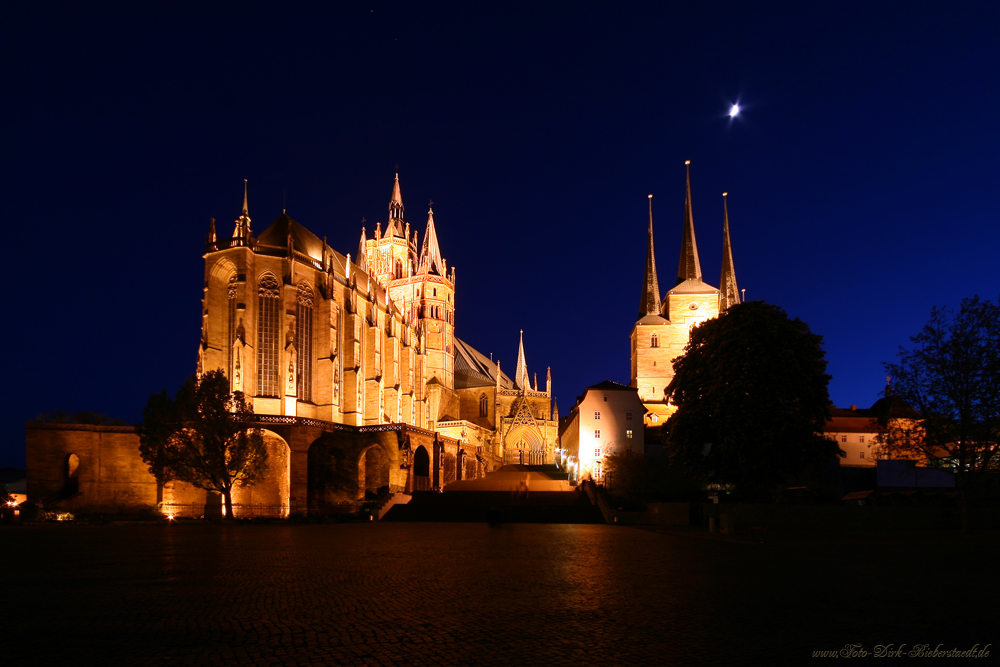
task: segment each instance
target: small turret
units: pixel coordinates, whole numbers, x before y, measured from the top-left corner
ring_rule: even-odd
[[[432,207],[428,212],[427,228],[425,234],[418,267],[418,273],[434,273],[443,277],[445,276],[444,264],[441,255],[436,234]]]
[[[399,182],[398,172],[396,172],[393,190],[389,205],[389,215],[385,237],[390,238],[394,235],[406,238],[404,223],[404,209]]]
[[[247,179],[244,179],[244,197],[242,211],[241,215],[236,219],[233,238],[249,241],[251,234],[251,219],[248,212],[248,204]]]

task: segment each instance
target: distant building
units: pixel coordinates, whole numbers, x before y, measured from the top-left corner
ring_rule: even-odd
[[[608,455],[629,452],[644,453],[644,427],[643,418],[646,411],[636,389],[610,381],[606,381],[585,389],[575,405],[561,434],[561,444],[564,455],[572,465],[571,471],[581,480],[589,476],[599,481],[604,477],[605,459]]]
[[[824,428],[824,435],[835,442],[847,455],[839,460],[841,466],[864,467],[876,467],[875,449],[876,439],[881,430],[872,409],[859,409],[855,404],[847,408],[832,407],[830,411],[831,415]]]
[[[719,289],[703,282],[693,218],[689,168],[686,184],[685,216],[679,266],[675,285],[661,298],[654,251],[652,213],[652,195],[650,195],[649,222],[645,274],[637,320],[631,332],[631,386],[637,388],[639,396],[646,408],[646,423],[651,426],[661,425],[675,409],[665,400],[664,391],[674,376],[672,361],[683,354],[693,326],[717,316],[731,306],[740,303],[741,297],[737,286],[729,234],[728,209],[724,193],[723,257]]]
[[[831,407],[830,416],[824,428],[824,435],[834,441],[847,455],[839,459],[841,467],[876,467],[877,460],[887,460],[901,457],[889,455],[880,439],[886,431],[883,423],[892,408],[893,417],[889,423],[898,428],[905,429],[912,428],[917,416],[915,412],[891,394],[876,401],[870,408],[864,409],[852,404],[849,408]],[[926,457],[919,457],[922,464],[926,464]]]

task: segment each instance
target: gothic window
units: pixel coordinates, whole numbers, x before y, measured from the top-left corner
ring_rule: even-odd
[[[275,397],[279,396],[279,370],[278,355],[280,334],[279,325],[279,312],[280,308],[279,283],[273,274],[266,273],[258,280],[257,347],[257,395],[262,396]]]
[[[395,279],[401,279],[403,276],[402,262],[398,259],[395,263]]]
[[[227,348],[227,357],[228,377],[232,383],[234,376],[234,370],[233,347],[236,337],[236,305],[237,301],[236,276],[235,274],[230,277],[228,282],[227,295],[228,299],[227,316],[227,334],[226,338]]]
[[[486,394],[485,393],[481,395],[479,403],[479,417],[488,417],[488,403]]]
[[[654,333],[653,335],[652,333],[650,347],[655,348],[659,347],[658,346],[658,335]]]
[[[299,400],[311,401],[312,359],[313,291],[308,284],[303,282],[298,285],[296,301],[297,301],[296,336],[297,370],[297,394]]]

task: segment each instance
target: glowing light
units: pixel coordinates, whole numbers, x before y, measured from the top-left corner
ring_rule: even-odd
[[[735,118],[738,114],[740,110],[740,108],[738,104],[733,104],[728,114],[730,118]]]
[[[175,519],[174,515],[167,515],[167,519],[170,521],[172,521]]]

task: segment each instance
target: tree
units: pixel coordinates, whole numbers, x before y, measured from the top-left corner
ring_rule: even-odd
[[[232,491],[235,486],[251,486],[265,477],[268,467],[267,454],[261,430],[252,427],[253,411],[242,392],[230,393],[229,381],[221,370],[214,370],[204,374],[200,380],[193,376],[187,379],[172,400],[165,391],[151,396],[143,413],[143,422],[136,425],[140,440],[140,455],[158,481],[181,480],[204,490],[221,494],[224,499],[227,519],[233,516]]]
[[[969,497],[990,471],[1000,470],[1000,305],[976,297],[963,299],[958,312],[945,307],[932,309],[930,320],[917,335],[911,338],[913,349],[900,347],[896,363],[885,362],[884,366],[891,379],[891,394],[902,408],[910,410],[905,421],[896,414],[887,415],[887,427],[881,438],[883,452],[893,458],[913,458],[934,466],[954,469],[962,496],[963,526],[967,526],[967,512]]]
[[[677,409],[666,424],[668,449],[671,459],[701,481],[732,485],[741,497],[755,497],[776,487],[789,474],[844,454],[834,442],[821,435],[829,415],[828,375],[821,337],[812,333],[801,319],[791,320],[781,308],[761,302],[747,302],[729,308],[718,317],[694,327],[684,355],[674,360],[674,377],[665,392]]]

